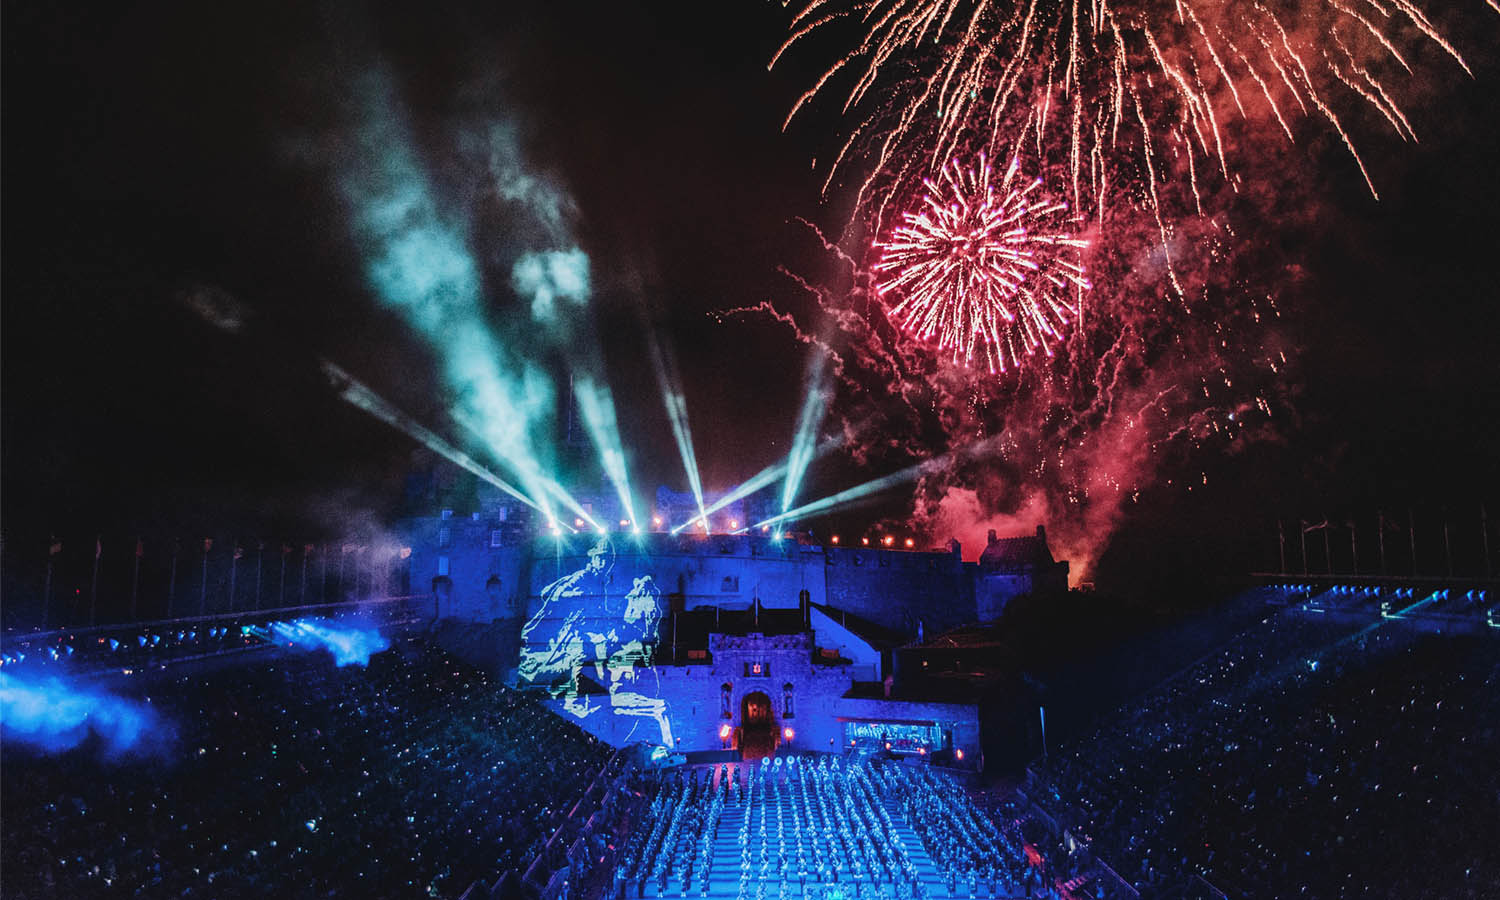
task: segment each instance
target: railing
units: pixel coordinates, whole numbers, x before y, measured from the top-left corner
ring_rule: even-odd
[[[633,749],[633,745],[615,751],[596,774],[588,786],[543,846],[521,879],[523,885],[538,890],[544,900],[555,900],[556,894],[552,892],[560,887],[559,876],[566,876],[569,865],[555,867],[550,863],[558,849],[557,843],[573,823],[586,802],[595,796],[599,797],[596,807],[579,830],[578,840],[586,839],[596,823],[597,812],[606,806],[609,790],[606,783],[627,750]],[[557,871],[551,872],[546,882],[539,881],[543,873],[539,868],[544,865]],[[568,857],[572,857],[577,841],[569,845]]]
[[[272,645],[245,637],[240,626],[265,624],[273,621],[357,612],[373,615],[384,628],[404,628],[424,621],[427,617],[406,606],[410,601],[427,599],[419,594],[360,601],[351,600],[249,611],[230,612],[35,632],[16,632],[0,635],[0,644],[8,664],[25,656],[46,663],[49,657],[68,661],[74,672],[88,673],[90,665],[102,670],[163,665],[264,648]],[[216,627],[223,627],[222,633],[212,634]]]

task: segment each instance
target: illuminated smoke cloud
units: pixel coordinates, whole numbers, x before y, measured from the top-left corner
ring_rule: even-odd
[[[164,723],[148,706],[104,692],[87,688],[54,675],[36,677],[25,674],[0,673],[0,729],[6,741],[13,741],[51,753],[63,752],[78,746],[94,735],[100,740],[106,753],[112,755],[141,753],[159,749],[165,739]]]
[[[367,72],[357,83],[358,116],[355,152],[340,172],[339,185],[352,210],[352,231],[361,244],[368,277],[379,298],[427,340],[440,359],[444,381],[455,396],[455,414],[471,423],[489,450],[510,469],[526,494],[545,508],[551,505],[545,484],[550,465],[538,452],[538,439],[548,433],[555,398],[551,380],[532,363],[509,352],[492,332],[485,318],[481,278],[461,226],[440,212],[427,176],[415,156],[403,113],[383,70]]]
[[[516,127],[510,121],[484,116],[482,125],[464,130],[459,141],[468,153],[484,152],[488,182],[483,187],[505,206],[508,222],[523,250],[511,266],[510,285],[515,294],[528,303],[532,327],[527,337],[563,355],[572,375],[572,388],[579,416],[599,455],[600,466],[620,497],[622,511],[634,525],[636,504],[630,490],[627,461],[619,433],[616,406],[603,366],[603,356],[590,323],[592,282],[589,256],[578,245],[572,229],[577,210],[566,190],[528,164]],[[574,511],[597,527],[595,520],[574,507]]]
[[[308,651],[327,650],[333,657],[336,666],[341,667],[352,664],[367,666],[371,656],[390,648],[390,642],[373,625],[336,621],[320,618],[304,618],[286,622],[274,622],[269,626],[271,634],[279,645]]]
[[[518,294],[531,298],[531,314],[538,324],[557,325],[562,314],[573,310],[559,310],[559,301],[565,301],[573,307],[586,307],[590,293],[589,258],[581,249],[573,248],[569,250],[526,253],[517,261],[512,270],[512,284]]]

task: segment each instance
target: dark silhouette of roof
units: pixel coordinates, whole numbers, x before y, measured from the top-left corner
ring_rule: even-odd
[[[1045,526],[1038,525],[1034,536],[999,538],[994,530],[989,531],[987,546],[980,556],[979,564],[982,571],[1019,572],[1052,566],[1056,564],[1047,544]]]
[[[823,604],[813,603],[813,608],[817,609],[869,644],[873,649],[882,650],[905,645],[911,638],[903,632],[888,628],[861,616]]]

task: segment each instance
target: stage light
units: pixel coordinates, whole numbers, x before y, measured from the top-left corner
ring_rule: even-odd
[[[766,533],[770,531],[770,526],[762,526],[761,531],[763,532],[761,533]]]
[[[653,516],[652,522],[654,527],[658,527],[658,528],[662,525],[663,521],[662,517],[658,515],[659,516]]]
[[[790,741],[795,737],[794,729],[790,727],[786,727],[783,732],[785,740]]]
[[[839,535],[832,535],[831,542],[836,545],[840,543]]]
[[[861,537],[862,546],[868,546],[870,542],[869,536]]]
[[[955,758],[961,761],[964,757],[964,753],[962,749],[955,749]]]
[[[633,535],[638,536],[642,534],[642,529],[638,526],[632,526],[631,530]]]
[[[734,530],[739,528],[738,520],[731,519],[729,525],[730,529]]]
[[[723,724],[719,730],[719,735],[721,739],[727,739],[731,733],[731,726],[728,724]]]
[[[910,538],[906,538],[904,542],[905,547],[910,548],[914,547],[914,539]]]
[[[926,751],[925,747],[918,747],[918,755],[925,755]]]
[[[894,537],[888,535],[884,537],[883,542],[885,546],[891,546],[894,542]]]
[[[628,527],[630,523],[628,519],[621,519],[619,522],[620,527],[623,528]]]
[[[773,538],[776,541],[780,541],[783,539],[784,533],[778,530],[774,533]]]

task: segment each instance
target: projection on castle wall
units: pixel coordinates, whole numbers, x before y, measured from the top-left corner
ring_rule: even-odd
[[[650,574],[624,575],[616,582],[616,554],[609,536],[602,534],[592,545],[581,568],[562,575],[541,589],[537,609],[523,628],[519,676],[523,682],[548,687],[553,697],[563,699],[562,710],[580,720],[603,713],[638,718],[626,740],[645,740],[674,747],[666,701],[661,698],[659,676],[649,666],[664,608],[661,592]],[[589,681],[604,689],[602,694]]]

